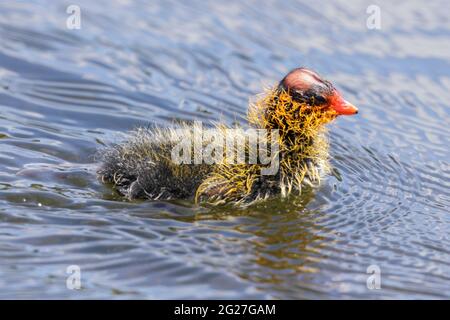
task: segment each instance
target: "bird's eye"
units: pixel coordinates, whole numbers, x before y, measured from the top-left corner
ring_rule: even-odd
[[[301,90],[293,90],[291,93],[292,98],[296,101],[301,103],[305,103],[309,105],[310,107],[317,106],[322,106],[327,103],[327,100],[325,96],[315,90],[299,91]]]
[[[326,103],[327,102],[326,98],[322,95],[314,95],[314,104],[317,105],[322,105]]]

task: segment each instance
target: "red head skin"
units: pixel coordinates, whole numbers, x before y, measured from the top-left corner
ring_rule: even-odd
[[[324,99],[324,104],[333,109],[339,115],[353,115],[358,113],[358,109],[352,104],[344,99],[340,93],[333,87],[331,83],[323,79],[315,72],[305,68],[297,68],[288,73],[279,85],[288,90],[293,95],[294,100],[296,96],[311,96]]]

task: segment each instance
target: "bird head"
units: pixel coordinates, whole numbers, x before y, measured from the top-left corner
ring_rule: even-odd
[[[298,68],[289,72],[280,82],[277,86],[269,90],[261,98],[251,105],[249,112],[249,121],[259,127],[270,129],[280,129],[281,134],[312,137],[318,133],[323,125],[333,120],[338,116],[343,115],[353,115],[358,113],[358,109],[352,104],[344,99],[339,91],[328,81],[320,77],[317,73],[306,68]]]
[[[327,111],[332,110],[336,112],[336,115],[353,115],[358,113],[358,109],[352,104],[344,99],[342,96],[334,87],[330,82],[322,78],[315,72],[305,68],[297,68],[288,73],[278,85],[278,90],[280,93],[287,92],[291,97],[293,101],[303,104],[313,110],[322,111]]]

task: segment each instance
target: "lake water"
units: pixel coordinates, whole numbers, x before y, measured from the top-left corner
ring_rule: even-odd
[[[66,28],[68,1],[42,1],[1,1],[0,11],[0,298],[154,298],[254,298],[258,299],[375,298],[450,298],[450,26],[448,1],[410,2],[378,1],[382,29],[368,29],[366,9],[373,1],[244,1],[74,1],[81,9],[81,30]],[[281,79],[288,70],[298,66],[308,66],[329,79],[361,110],[356,117],[341,117],[329,127],[334,173],[316,190],[307,192],[296,201],[273,201],[245,209],[207,209],[186,201],[124,201],[97,179],[95,152],[106,144],[121,140],[129,129],[154,123],[165,125],[177,120],[243,122],[249,97]],[[66,288],[67,268],[74,265],[81,269],[81,291]],[[381,289],[369,290],[367,269],[381,271]]]

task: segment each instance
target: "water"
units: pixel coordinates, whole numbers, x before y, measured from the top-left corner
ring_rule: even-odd
[[[81,30],[66,29],[66,7],[73,2],[35,1],[3,2],[0,10],[0,298],[384,298],[450,298],[450,189],[450,119],[450,30],[448,2],[378,1],[381,11],[381,30],[368,30],[366,8],[372,1],[277,2],[203,1],[184,3],[177,1],[75,1],[81,6]],[[358,116],[341,118],[329,128],[334,172],[318,190],[308,192],[294,202],[274,201],[240,211],[227,208],[211,210],[186,202],[125,202],[97,180],[95,153],[104,144],[120,140],[127,131],[139,125],[171,123],[174,119],[231,122],[242,121],[248,98],[281,78],[289,69],[302,65],[309,67],[328,77],[361,112]],[[66,268],[72,264],[81,267],[82,290],[66,289]],[[381,269],[381,290],[367,289],[367,268],[373,264]]]

